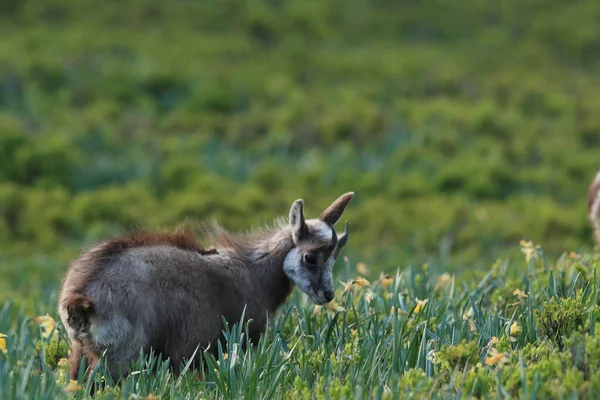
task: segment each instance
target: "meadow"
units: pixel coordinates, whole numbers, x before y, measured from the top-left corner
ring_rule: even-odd
[[[594,398],[600,388],[600,340],[595,334],[600,327],[597,309],[600,286],[596,273],[599,258],[570,253],[553,263],[546,259],[542,249],[530,242],[521,242],[524,259],[514,265],[499,260],[486,271],[475,272],[472,279],[460,282],[448,273],[433,276],[427,265],[377,276],[363,264],[351,265],[347,259],[335,300],[325,306],[314,306],[296,292],[274,320],[255,348],[242,352],[242,345],[247,342],[247,326],[233,323],[224,325],[227,341],[214,358],[209,351],[203,354],[205,370],[185,370],[182,375],[172,376],[167,363],[153,355],[141,354],[130,375],[117,385],[104,375],[101,362],[88,379],[68,380],[64,329],[49,316],[30,318],[20,315],[15,326],[0,344],[0,396],[4,399],[41,398],[86,398],[90,388],[96,388],[95,399],[131,398],[138,399],[331,399],[516,398],[533,399]],[[11,307],[8,303],[0,313],[0,330],[11,326]]]
[[[296,292],[275,320],[258,349],[243,356],[229,348],[227,359],[208,360],[210,376],[171,378],[163,368],[155,379],[143,371],[106,396],[197,398],[236,398],[249,385],[248,398],[303,398],[310,392],[319,398],[440,397],[589,397],[598,387],[595,332],[597,299],[596,258],[586,207],[587,187],[600,166],[600,79],[600,3],[590,0],[481,3],[477,1],[304,0],[300,2],[272,0],[202,2],[13,0],[0,2],[0,306],[0,347],[0,398],[66,398],[63,358],[66,354],[61,325],[47,339],[33,318],[47,315],[56,320],[56,293],[68,262],[94,241],[136,228],[170,228],[214,218],[231,230],[246,230],[287,214],[291,201],[302,197],[311,216],[347,190],[357,193],[346,213],[353,234],[336,269],[339,282],[361,278],[347,291],[341,282],[334,307],[317,310]],[[243,341],[241,328],[236,328],[231,343]],[[85,388],[72,392],[82,398]]]

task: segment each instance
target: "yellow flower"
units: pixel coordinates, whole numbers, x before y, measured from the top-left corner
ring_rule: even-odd
[[[452,277],[449,273],[445,273],[437,277],[437,281],[434,287],[435,292],[436,291],[442,287],[446,286],[452,282]]]
[[[474,311],[472,307],[466,312],[468,313],[463,313],[463,320],[465,320],[465,321],[473,317],[474,313]]]
[[[392,314],[395,312],[397,312],[398,315],[403,315],[407,314],[407,313],[400,309],[396,309],[394,306],[391,306],[390,311],[391,315]]]
[[[373,292],[367,292],[365,295],[365,299],[367,303],[370,303],[372,301],[373,297]]]
[[[394,277],[386,274],[380,278],[380,284],[382,288],[386,288],[392,285],[394,281]]]
[[[579,255],[573,251],[571,251],[569,255],[569,258],[575,260],[582,258],[579,256],[581,255]]]
[[[419,300],[417,297],[416,302],[417,303],[414,309],[414,313],[419,313],[428,301],[428,299],[423,300]]]
[[[39,325],[43,330],[42,335],[45,338],[49,338],[51,334],[55,332],[56,323],[54,319],[47,314],[46,315],[40,316],[33,319],[33,321]]]
[[[520,333],[521,332],[521,328],[516,321],[511,325],[510,330],[510,335],[516,335]]]
[[[7,354],[7,348],[6,339],[6,335],[1,333],[0,334],[0,351],[5,354]]]
[[[394,295],[393,293],[387,293],[386,295],[386,299],[392,299]]]
[[[521,251],[525,254],[526,262],[528,262],[529,263],[532,259],[535,260],[537,259],[537,252],[535,248],[522,248]]]
[[[492,336],[491,340],[488,343],[487,347],[491,347],[495,345],[499,342],[499,340],[496,336]]]
[[[345,293],[349,292],[352,288],[352,286],[354,283],[355,282],[351,280],[347,282],[340,281],[340,282],[344,288],[344,293]]]
[[[82,389],[82,386],[78,384],[77,380],[72,380],[72,378],[69,382],[69,383],[65,388],[65,389],[67,392],[71,392],[78,391]]]
[[[435,364],[437,363],[437,352],[433,350],[429,352],[426,358],[428,360]]]
[[[146,400],[159,400],[160,398],[160,397],[156,395],[151,394],[147,396],[143,399]]]
[[[322,307],[321,305],[315,305],[313,311],[312,315],[314,316],[318,314],[321,311]]]
[[[476,331],[476,327],[473,320],[470,320],[469,325],[469,332],[474,332]]]
[[[356,338],[358,333],[357,334],[357,330],[353,328],[351,330],[351,336],[354,338]]]
[[[438,275],[437,282],[443,285],[450,283],[452,280],[452,276],[448,273],[447,272],[443,274],[439,276]]]
[[[228,358],[228,353],[223,353],[223,360],[227,360]]]
[[[534,260],[538,258],[538,254],[537,251],[539,247],[540,246],[534,246],[532,242],[530,241],[528,242],[522,239],[519,243],[521,247],[521,251],[525,254],[526,260],[526,262],[530,262],[532,259]]]
[[[361,276],[360,276],[356,278],[354,282],[355,283],[362,288],[364,288],[370,286],[370,282],[366,279]]]
[[[506,356],[505,353],[498,352],[495,348],[488,353],[488,357],[486,357],[485,361],[486,365],[491,366],[495,365],[496,364],[503,364],[507,362],[508,361]]]
[[[517,296],[519,299],[523,299],[528,297],[524,292],[517,288],[513,291],[513,295]]]
[[[369,270],[364,262],[358,262],[356,265],[356,269],[359,274],[363,275],[367,275],[369,274]]]
[[[327,308],[332,311],[337,311],[342,312],[346,310],[337,303],[334,300],[328,303],[327,304]]]
[[[519,241],[519,245],[523,248],[526,248],[533,247],[533,245],[532,241],[526,241],[523,239]]]

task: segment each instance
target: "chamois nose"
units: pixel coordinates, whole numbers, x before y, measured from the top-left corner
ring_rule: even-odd
[[[324,295],[327,301],[328,302],[329,302],[334,298],[334,294],[333,291],[324,291]]]

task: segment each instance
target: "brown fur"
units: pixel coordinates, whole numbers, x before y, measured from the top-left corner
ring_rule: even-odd
[[[102,250],[103,255],[108,257],[112,255],[117,255],[131,248],[147,246],[164,245],[170,246],[188,251],[195,251],[202,255],[206,255],[217,254],[216,249],[212,248],[208,250],[203,247],[191,231],[187,230],[171,232],[156,232],[140,231],[111,240],[105,241]]]
[[[99,360],[99,355],[92,349],[86,346],[78,341],[72,341],[71,346],[71,355],[70,366],[69,371],[71,379],[78,379],[79,370],[81,365],[85,358],[86,363],[83,368],[87,368],[91,373],[95,367]]]

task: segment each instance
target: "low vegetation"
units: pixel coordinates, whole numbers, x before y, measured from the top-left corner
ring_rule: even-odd
[[[29,292],[47,295],[56,287],[67,264],[83,245],[137,226],[171,228],[186,219],[193,222],[215,217],[232,231],[264,223],[276,213],[286,214],[289,203],[298,197],[311,198],[311,213],[325,208],[332,194],[354,190],[357,195],[349,218],[353,223],[353,240],[346,253],[389,272],[403,265],[443,261],[451,273],[482,267],[514,250],[513,244],[527,236],[556,256],[569,249],[591,250],[592,231],[586,218],[585,192],[598,167],[600,143],[600,86],[595,67],[600,62],[599,25],[600,2],[587,0],[550,6],[544,1],[493,3],[470,0],[421,2],[313,0],[297,2],[231,0],[210,2],[135,0],[124,3],[61,0],[13,1],[0,5],[0,263],[0,301],[10,300],[34,311]]]
[[[371,273],[368,265],[347,261],[334,301],[326,306],[315,306],[297,290],[254,349],[244,352],[240,349],[247,338],[245,325],[233,324],[224,326],[228,340],[216,359],[206,353],[204,359],[205,370],[187,370],[180,376],[171,376],[166,363],[152,355],[142,355],[126,380],[116,385],[104,376],[102,366],[95,370],[92,381],[67,381],[67,351],[64,330],[52,312],[34,319],[21,315],[11,324],[11,305],[7,304],[0,314],[0,330],[4,333],[0,346],[0,394],[1,398],[85,398],[88,390],[95,386],[97,398],[134,398],[279,399],[415,398],[593,398],[600,388],[600,340],[595,334],[600,327],[598,308],[600,285],[597,278],[598,255],[569,253],[554,261],[547,260],[540,247],[522,241],[521,245],[528,261],[510,264],[499,259],[487,272],[475,272],[470,279],[459,280],[447,273],[436,273],[427,265],[402,269],[391,275]]]
[[[592,230],[586,216],[586,188],[600,166],[600,79],[600,2],[595,0],[506,2],[456,1],[226,0],[215,2],[134,0],[123,2],[54,0],[0,2],[0,305],[0,399],[84,397],[88,387],[102,381],[102,368],[91,383],[66,381],[64,328],[49,332],[56,317],[56,292],[67,265],[88,243],[138,227],[165,228],[215,218],[232,231],[260,225],[279,213],[284,216],[295,198],[310,198],[307,214],[317,213],[330,203],[332,193],[357,192],[347,216],[353,235],[344,251],[350,261],[335,266],[341,282],[333,305],[317,310],[297,291],[271,325],[258,348],[243,355],[239,350],[245,327],[231,327],[230,344],[217,360],[206,358],[207,375],[189,372],[174,378],[157,360],[142,358],[125,383],[100,389],[98,397],[175,398],[268,398],[334,398],[455,397],[590,398],[600,390],[598,324],[597,254],[592,253]],[[516,244],[524,237],[544,245],[543,250],[522,242],[525,263]]]

